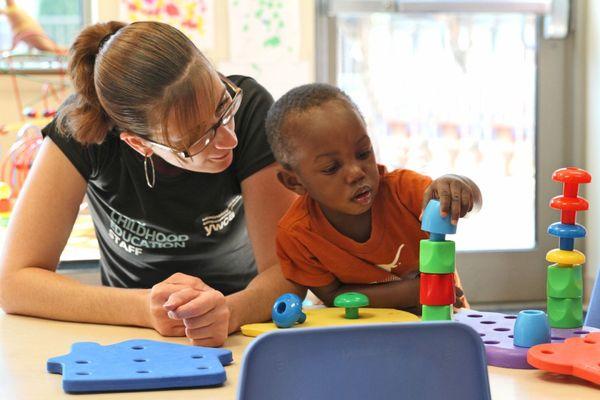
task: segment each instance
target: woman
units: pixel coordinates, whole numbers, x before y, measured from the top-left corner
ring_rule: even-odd
[[[0,261],[0,304],[6,312],[62,320],[152,327],[164,336],[188,336],[197,345],[218,346],[243,324],[268,319],[273,301],[283,292],[302,292],[283,278],[277,263],[274,242],[277,221],[294,199],[276,180],[274,160],[264,134],[264,117],[273,100],[267,91],[247,76],[222,77],[183,33],[165,24],[154,22],[123,23],[111,22],[89,26],[80,33],[70,50],[69,71],[76,93],[63,104],[57,119],[42,130],[45,139],[14,210]],[[56,268],[85,194],[90,205],[100,248],[102,286],[88,286],[56,273]]]

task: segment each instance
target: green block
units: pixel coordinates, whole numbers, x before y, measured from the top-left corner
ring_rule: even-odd
[[[556,264],[548,266],[547,279],[547,296],[554,298],[581,298],[583,295],[583,286],[582,265],[575,265],[571,267],[561,267]]]
[[[422,305],[422,321],[441,321],[452,320],[453,309],[451,305],[443,306],[434,306]]]
[[[561,298],[547,297],[547,307],[549,323],[552,328],[559,328],[563,329],[576,328],[583,326],[582,298]]]
[[[421,240],[420,245],[420,271],[424,273],[441,274],[453,273],[455,270],[455,242],[451,241],[439,241]]]

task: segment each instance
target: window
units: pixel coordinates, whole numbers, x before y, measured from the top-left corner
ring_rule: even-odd
[[[412,169],[435,177],[448,173],[462,174],[475,180],[485,194],[485,206],[477,217],[463,224],[456,238],[458,249],[465,250],[532,249],[535,245],[535,115],[537,38],[535,16],[519,14],[440,14],[421,15],[389,14],[375,14],[339,17],[337,28],[339,62],[336,69],[337,82],[358,104],[369,124],[379,161],[392,169],[401,167]],[[512,210],[512,218],[521,222],[521,229],[515,232],[504,213],[506,209]],[[497,227],[486,235],[477,234],[489,226]]]
[[[76,35],[82,28],[87,20],[89,0],[19,0],[16,5],[31,17],[40,24],[44,31],[59,47],[67,49]],[[13,50],[13,33],[7,15],[0,15],[0,50],[12,50],[10,53],[4,53],[0,59],[0,71],[11,74],[43,74],[47,72],[53,74],[64,73],[67,61],[66,56],[59,56],[30,49],[28,45],[22,41],[18,42]]]

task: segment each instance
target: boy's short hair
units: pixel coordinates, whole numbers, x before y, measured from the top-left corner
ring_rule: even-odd
[[[272,105],[267,115],[265,123],[267,138],[275,157],[282,165],[285,169],[291,169],[294,161],[294,148],[291,132],[283,132],[284,125],[288,116],[292,114],[299,114],[321,105],[329,101],[338,100],[345,103],[358,113],[363,121],[365,121],[357,106],[346,93],[337,87],[328,84],[320,83],[304,84],[292,89],[286,93]],[[303,132],[294,132],[295,136]]]

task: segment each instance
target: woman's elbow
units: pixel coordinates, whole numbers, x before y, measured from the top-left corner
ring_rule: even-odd
[[[5,313],[10,314],[14,314],[18,312],[19,299],[18,292],[18,285],[15,281],[14,277],[14,273],[8,273],[2,270],[3,269],[0,265],[0,307]]]

